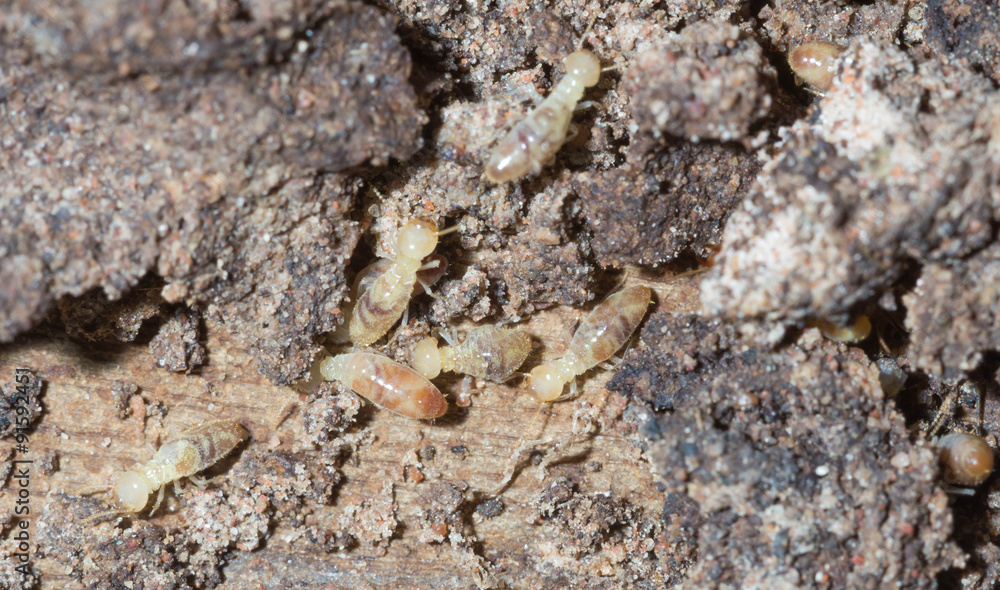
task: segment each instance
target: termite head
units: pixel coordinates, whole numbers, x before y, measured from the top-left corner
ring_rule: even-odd
[[[140,512],[148,502],[149,496],[152,491],[145,478],[136,471],[125,471],[119,478],[113,488],[112,495],[115,502],[121,510],[128,512]]]
[[[602,68],[599,59],[590,51],[583,48],[572,53],[565,58],[564,63],[567,74],[577,79],[586,87],[591,87],[597,84],[599,80]]]
[[[528,380],[528,387],[530,392],[540,401],[545,402],[558,400],[562,395],[566,382],[555,367],[547,364],[543,364],[536,367],[530,372]]]
[[[945,482],[964,486],[975,486],[983,482],[992,472],[994,464],[993,450],[982,437],[963,433],[953,433],[943,437],[940,441],[940,459],[942,467],[942,476]]]
[[[412,368],[427,379],[432,379],[437,377],[441,372],[442,367],[440,354],[437,340],[432,337],[427,337],[417,342],[414,346],[411,352],[410,364]]]
[[[421,260],[431,254],[437,246],[439,232],[436,225],[433,221],[426,219],[412,219],[402,226],[397,237],[397,251],[400,256],[405,256],[412,259]]]

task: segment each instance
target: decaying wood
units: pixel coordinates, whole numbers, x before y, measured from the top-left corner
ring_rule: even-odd
[[[582,393],[576,400],[541,406],[521,390],[518,381],[502,385],[483,383],[471,406],[459,413],[453,405],[448,415],[434,423],[411,420],[366,405],[351,432],[365,435],[342,469],[344,478],[330,505],[308,505],[308,523],[334,523],[348,506],[356,506],[391,484],[397,528],[390,540],[378,547],[359,547],[332,555],[303,540],[303,524],[276,515],[270,539],[255,553],[234,550],[227,558],[225,587],[240,588],[250,578],[266,587],[280,587],[289,580],[355,588],[362,580],[374,587],[404,588],[498,586],[485,567],[484,556],[494,563],[548,561],[565,574],[581,567],[568,555],[556,560],[567,534],[539,517],[539,501],[547,486],[562,476],[571,478],[578,494],[608,493],[625,499],[653,519],[658,519],[663,497],[655,488],[651,469],[629,437],[635,428],[620,421],[624,400],[602,388],[612,373],[595,369],[583,382]],[[275,387],[258,374],[250,356],[236,346],[220,326],[208,325],[208,363],[197,373],[180,375],[155,366],[146,345],[83,346],[64,337],[29,335],[2,349],[0,375],[28,366],[43,380],[44,417],[30,437],[33,456],[56,453],[59,469],[48,475],[34,474],[32,509],[39,513],[63,494],[74,496],[105,489],[120,472],[148,459],[161,440],[207,419],[237,419],[251,431],[252,440],[215,470],[209,487],[229,487],[228,475],[243,458],[254,453],[297,453],[307,460],[319,451],[303,446],[302,395],[289,387]],[[475,517],[475,500],[463,508],[467,527],[462,536],[474,536],[475,542],[421,542],[421,512],[430,509],[437,481],[468,485],[465,498],[499,498],[503,511],[490,519]],[[527,362],[559,353],[586,309],[559,307],[540,313],[524,327],[542,347]],[[179,498],[168,493],[168,507],[147,521],[183,536],[193,515],[186,511],[185,495],[198,492],[189,485]],[[67,574],[65,556],[49,555],[35,562],[44,588],[78,587]],[[115,381],[135,384],[145,407],[120,421],[114,398]],[[690,308],[694,292],[690,286],[661,284],[660,305]],[[417,484],[405,468],[417,452],[430,446],[436,449],[433,460],[422,460],[422,480]],[[0,512],[12,512],[14,498],[8,486],[0,499]],[[525,568],[539,585],[555,573]],[[460,379],[445,380],[442,389],[453,394],[461,388]],[[287,569],[288,558],[311,565]]]

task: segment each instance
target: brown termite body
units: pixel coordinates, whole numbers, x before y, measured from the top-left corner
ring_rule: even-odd
[[[525,360],[531,349],[531,340],[528,335],[518,330],[496,326],[481,326],[471,330],[460,344],[439,347],[437,339],[429,336],[416,343],[411,354],[411,364],[416,371],[429,379],[437,377],[442,371],[462,373],[494,382],[502,382],[510,378]]]
[[[149,462],[135,470],[123,472],[112,489],[112,495],[118,512],[137,513],[145,507],[151,494],[159,488],[159,493],[151,515],[159,506],[163,497],[164,486],[183,477],[188,477],[195,481],[194,474],[209,467],[226,456],[249,435],[239,423],[229,420],[217,420],[204,423],[186,430],[175,440],[163,444]]]
[[[942,478],[945,482],[962,486],[976,486],[986,480],[993,471],[994,463],[993,450],[982,437],[965,433],[951,433],[941,438],[939,442],[939,457],[942,468]]]
[[[447,401],[443,394],[429,381],[412,369],[380,354],[363,352],[352,352],[325,358],[319,363],[319,370],[325,379],[339,382],[378,406],[408,418],[419,419],[436,419],[447,411]]]
[[[566,73],[549,95],[502,139],[494,149],[485,168],[486,177],[491,182],[500,183],[518,179],[529,173],[539,171],[544,164],[554,156],[565,142],[572,114],[587,88],[596,85],[600,78],[601,68],[599,59],[589,50],[580,49],[567,56],[564,61]]]
[[[432,221],[424,219],[414,219],[403,225],[397,237],[397,257],[383,273],[378,276],[367,290],[359,294],[350,319],[349,331],[350,341],[359,346],[367,346],[382,337],[403,314],[407,307],[417,280],[417,272],[422,268],[422,260],[433,252],[437,244],[439,233],[436,226]]]
[[[843,52],[845,48],[832,43],[820,41],[814,41],[805,43],[794,48],[788,53],[788,63],[795,74],[809,85],[821,92],[829,91],[836,71],[836,60]]]
[[[387,259],[378,259],[361,270],[355,277],[350,294],[350,301],[341,305],[341,312],[346,319],[351,318],[358,299],[376,280],[392,267],[394,261]],[[422,265],[416,274],[415,282],[411,294],[411,298],[417,296],[426,291],[430,294],[430,287],[436,284],[447,272],[448,264],[447,259],[441,254],[431,254],[424,259]],[[350,341],[349,328],[350,320],[348,319],[339,326],[330,336],[330,340],[336,343],[345,343]]]
[[[595,366],[611,358],[630,337],[644,316],[651,301],[651,290],[644,286],[634,286],[622,289],[607,298],[586,317],[575,333],[569,347],[562,358],[537,366],[530,372],[528,386],[532,394],[540,401],[557,401],[561,396],[566,384]]]

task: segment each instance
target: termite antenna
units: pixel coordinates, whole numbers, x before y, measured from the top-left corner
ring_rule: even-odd
[[[579,41],[577,45],[577,50],[582,49],[585,42],[587,36],[591,31],[599,15],[599,12],[595,12],[584,32],[581,36]]]
[[[459,225],[455,225],[447,228],[442,229],[437,232],[438,237],[440,237],[460,230],[463,228]]]
[[[107,492],[108,489],[107,486],[99,486],[91,489],[87,489],[76,493],[77,496],[87,497],[95,494],[100,493]]]
[[[121,515],[126,513],[125,511],[118,509],[113,509],[94,514],[84,519],[80,524],[85,525],[99,518],[111,515]]]

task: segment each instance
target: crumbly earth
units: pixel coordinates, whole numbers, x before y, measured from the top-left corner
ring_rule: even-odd
[[[157,360],[158,365],[174,372],[190,372],[205,362],[205,349],[199,342],[200,327],[199,322],[201,317],[195,312],[184,309],[178,309],[164,323],[150,343],[150,352]]]
[[[995,81],[1000,81],[1000,15],[1000,8],[995,3],[981,0],[930,0],[918,15],[922,39],[939,54],[947,55],[966,66],[983,72]]]
[[[904,419],[881,389],[878,370],[860,350],[825,341],[817,329],[806,330],[795,342],[775,352],[743,344],[734,330],[692,315],[660,313],[652,315],[643,330],[642,341],[648,346],[630,357],[609,386],[637,400],[631,414],[649,436],[648,453],[670,498],[664,516],[692,533],[676,542],[690,545],[682,552],[699,556],[686,571],[686,582],[699,587],[799,588],[804,586],[870,588],[899,584],[909,587],[932,587],[936,573],[965,564],[963,555],[949,538],[953,524],[948,497],[937,481],[936,455],[926,440],[911,441]]]
[[[892,2],[857,3],[841,0],[829,2],[803,3],[792,0],[775,0],[762,8],[758,16],[762,21],[762,32],[777,51],[786,52],[800,44],[811,41],[826,41],[845,46],[853,39],[870,39],[883,42],[892,42],[906,23],[914,18],[907,10],[917,10],[920,3]]]
[[[138,396],[138,387],[133,383],[117,380],[112,383],[111,397],[113,405],[118,412],[118,416],[121,420],[125,420],[132,412],[132,400],[138,397],[138,403],[142,403],[141,397]]]
[[[9,41],[3,71],[2,133],[0,243],[6,264],[0,269],[0,341],[8,341],[40,319],[56,299],[100,288],[106,298],[118,299],[151,270],[167,281],[161,292],[167,302],[186,302],[222,322],[256,354],[263,373],[279,384],[302,375],[314,352],[313,336],[335,326],[345,286],[343,270],[359,234],[346,216],[359,182],[336,173],[367,162],[375,164],[410,156],[419,146],[423,115],[407,82],[411,59],[393,34],[394,19],[364,5],[336,2],[305,12],[300,23],[289,23],[269,6],[247,7],[249,20],[221,30],[195,25],[201,18],[184,4],[169,4],[169,14],[135,13],[123,4],[120,16],[113,5],[95,15],[83,5],[65,5],[47,11],[23,1],[0,12],[0,28]],[[128,29],[126,40],[116,32]]]
[[[776,71],[766,60],[761,47],[753,37],[734,26],[721,26],[718,21],[693,24],[659,42],[643,42],[637,52],[622,82],[632,103],[632,116],[640,131],[650,133],[655,137],[667,133],[686,138],[694,143],[704,140],[735,141],[747,136],[752,126],[768,114],[772,105],[771,88],[776,82]]]
[[[1000,128],[1000,100],[988,80],[925,52],[906,53],[892,45],[859,40],[846,51],[831,90],[815,106],[812,116],[782,131],[781,147],[764,165],[753,189],[727,223],[719,258],[703,284],[706,311],[729,318],[757,318],[794,323],[813,317],[842,321],[843,315],[902,281],[916,261],[948,261],[974,253],[993,240],[993,226],[1000,214],[1000,153],[995,148]]]
[[[1000,111],[996,7],[979,0],[830,2],[669,0],[443,2],[420,0],[208,0],[102,3],[14,0],[0,8],[0,381],[22,365],[45,383],[45,409],[33,409],[32,572],[43,588],[361,588],[912,587],[992,588],[1000,577],[1000,495],[995,477],[967,496],[941,486],[932,433],[978,431],[996,448],[1000,423],[996,230],[1000,221]],[[375,349],[403,361],[418,336],[479,323],[517,323],[536,344],[523,370],[563,353],[582,318],[624,276],[654,289],[654,308],[619,366],[596,368],[581,378],[579,399],[541,407],[514,381],[496,386],[448,375],[435,381],[455,403],[438,422],[414,422],[386,413],[331,383],[300,393],[286,386],[305,375],[338,324],[352,275],[377,257],[394,257],[397,229],[418,215],[455,230],[439,239],[450,270]],[[157,514],[85,519],[107,509],[102,491],[178,430],[221,416],[246,424],[252,439],[206,471],[207,489],[171,489]],[[481,172],[493,146],[564,74],[563,57],[580,45],[592,49],[606,69],[574,114],[567,142],[540,171],[516,182],[491,185]],[[845,46],[831,90],[819,97],[798,84],[784,57],[789,48],[816,39]],[[846,324],[863,312],[874,325],[872,336],[852,345],[826,342],[810,322]],[[0,493],[0,512],[12,512],[12,494]],[[3,569],[4,582],[29,584]]]
[[[913,344],[910,353],[914,366],[927,373],[949,381],[957,381],[981,367],[985,354],[996,350],[996,344],[1000,339],[1000,292],[997,285],[1000,280],[1000,245],[994,244],[958,262],[935,262],[925,266],[913,290],[902,298],[908,310],[907,323]]]
[[[655,266],[671,262],[689,253],[706,260],[715,254],[728,216],[750,190],[751,182],[759,167],[756,157],[740,148],[712,143],[653,146],[650,142],[631,147],[624,167],[597,173],[580,174],[575,182],[592,238],[590,244],[600,266],[622,267],[632,264]],[[724,160],[728,166],[718,166]]]
[[[120,299],[109,300],[106,294],[98,290],[90,290],[81,297],[61,299],[57,303],[58,313],[49,317],[54,323],[62,324],[67,335],[75,339],[96,342],[131,342],[136,340],[146,321],[159,316],[161,312],[162,299],[157,292],[162,285],[160,281],[144,280]]]

